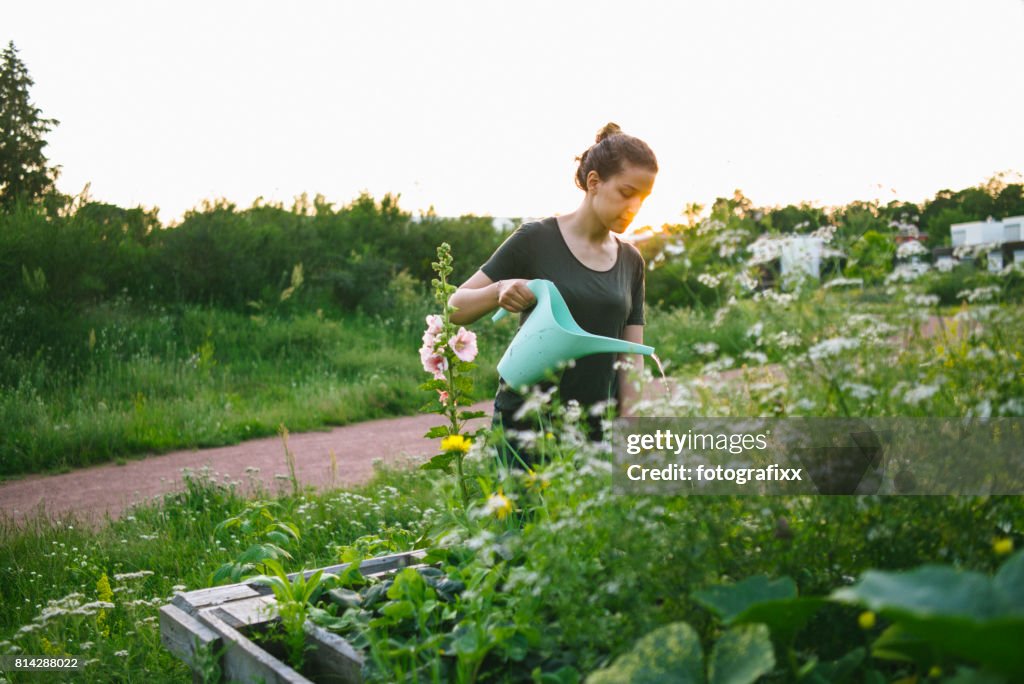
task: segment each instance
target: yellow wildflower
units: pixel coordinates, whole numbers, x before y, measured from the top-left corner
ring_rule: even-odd
[[[550,484],[550,482],[547,478],[538,476],[535,470],[529,469],[527,472],[527,482],[526,484],[528,489],[532,489],[539,485],[542,490],[547,488]]]
[[[993,550],[998,555],[1007,555],[1012,552],[1014,547],[1013,540],[1009,538],[998,538],[993,543]]]
[[[876,615],[871,611],[863,611],[858,617],[858,623],[861,629],[868,630],[872,629],[876,623]]]
[[[450,435],[443,438],[441,444],[441,448],[442,452],[460,451],[463,453],[467,453],[473,441],[461,435]]]
[[[98,601],[113,602],[113,592],[106,573],[103,573],[96,584]],[[105,609],[100,609],[97,615],[96,621],[98,630],[103,636],[109,637],[110,633],[109,625],[107,623],[107,615]]]
[[[513,505],[510,499],[507,498],[500,490],[490,496],[485,506],[485,511],[496,516],[500,520],[504,520],[513,509]]]
[[[933,679],[937,679],[942,676],[943,673],[941,668],[938,666],[932,666],[929,670],[928,677]]]

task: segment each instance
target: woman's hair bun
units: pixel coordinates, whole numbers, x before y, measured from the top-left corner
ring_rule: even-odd
[[[599,143],[610,136],[622,133],[622,130],[619,125],[613,122],[608,122],[598,133],[594,142]]]
[[[658,169],[656,158],[649,146],[641,140],[624,133],[617,123],[609,122],[598,132],[595,143],[578,157],[579,165],[576,170],[575,183],[581,189],[587,192],[587,178],[590,171],[596,171],[599,178],[606,180],[621,172],[625,162],[645,168],[657,173]]]

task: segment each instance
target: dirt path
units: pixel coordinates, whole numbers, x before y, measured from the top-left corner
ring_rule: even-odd
[[[106,516],[117,519],[133,504],[184,489],[182,468],[197,470],[209,465],[217,478],[247,483],[251,477],[257,478],[272,492],[292,484],[274,476],[288,474],[283,441],[277,436],[249,441],[238,445],[196,450],[184,450],[127,461],[126,465],[106,464],[57,475],[36,475],[0,484],[0,517],[7,516],[17,523],[39,511],[57,518],[74,512],[84,524],[101,525]],[[294,454],[297,478],[301,484],[323,489],[361,484],[371,479],[374,461],[379,458],[389,463],[400,463],[406,460],[420,461],[436,452],[437,441],[424,439],[423,435],[433,426],[443,424],[443,419],[436,415],[420,415],[369,421],[336,428],[329,431],[293,434],[288,437],[289,450]],[[483,401],[471,409],[487,411],[488,417],[470,422],[472,428],[489,419],[494,401]],[[336,457],[336,477],[331,481],[331,451]],[[259,473],[246,473],[247,468],[259,468]]]

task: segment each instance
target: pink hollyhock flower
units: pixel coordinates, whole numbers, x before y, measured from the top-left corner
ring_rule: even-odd
[[[448,405],[449,393],[446,391],[438,390],[440,404],[447,406]]]
[[[432,354],[428,356],[421,357],[425,371],[433,374],[435,379],[442,380],[445,378],[444,372],[448,369],[448,362],[444,355],[440,354]]]
[[[426,316],[426,322],[428,326],[426,334],[433,336],[435,336],[443,330],[443,320],[441,316],[436,314]]]
[[[449,340],[449,344],[459,359],[465,362],[470,362],[475,358],[478,352],[476,340],[476,335],[472,332],[460,327],[456,335]]]

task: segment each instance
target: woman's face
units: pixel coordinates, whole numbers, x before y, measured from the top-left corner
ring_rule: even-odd
[[[609,231],[621,234],[628,228],[644,201],[652,191],[656,173],[646,168],[625,163],[621,171],[608,179],[603,181],[594,170],[588,174],[588,192],[592,194],[594,210],[598,218]]]

